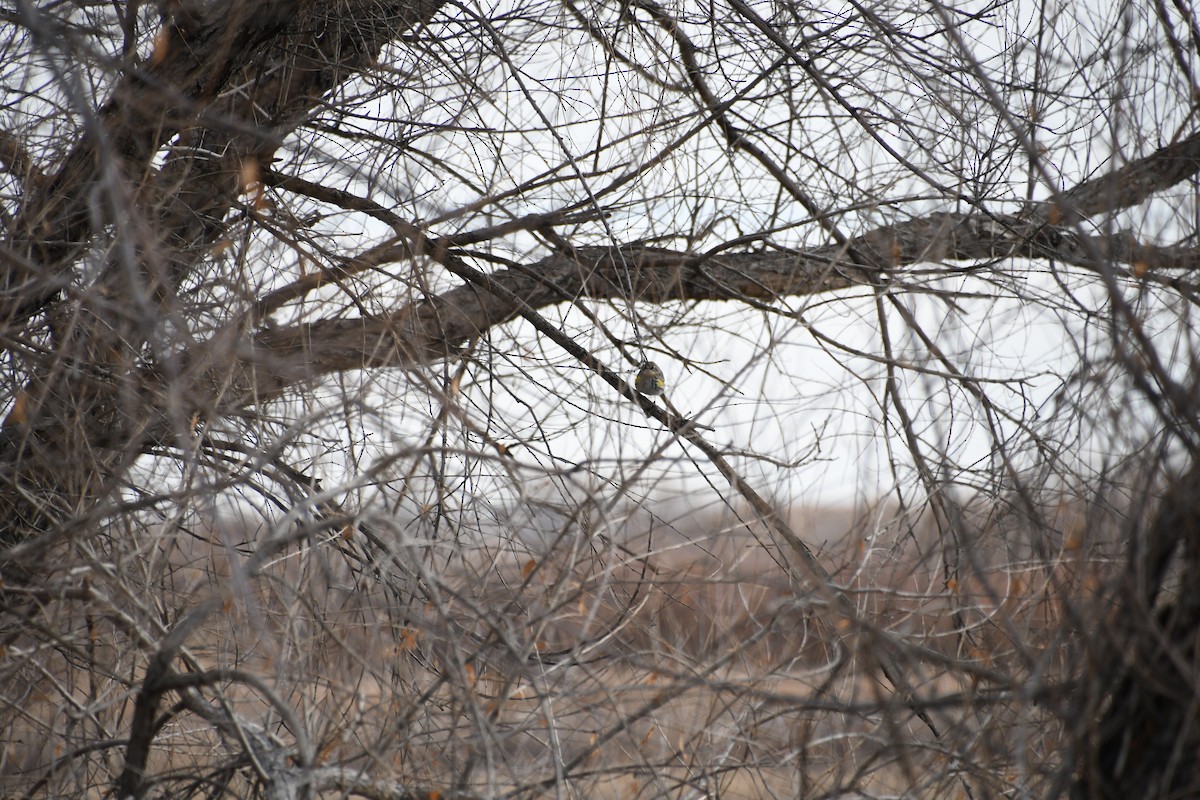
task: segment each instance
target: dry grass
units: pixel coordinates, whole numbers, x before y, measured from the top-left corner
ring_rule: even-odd
[[[252,790],[254,766],[245,762],[235,729],[221,731],[195,707],[202,701],[243,728],[290,747],[305,739],[315,764],[344,767],[399,784],[492,796],[522,790],[533,797],[566,788],[585,797],[816,797],[824,795],[995,796],[1019,787],[1033,791],[1060,767],[1060,710],[1052,687],[1076,666],[1063,634],[1087,616],[1106,578],[1100,544],[1068,532],[1052,562],[1013,560],[982,538],[972,556],[987,566],[949,577],[928,530],[901,535],[857,525],[841,511],[822,521],[845,535],[823,543],[822,558],[856,600],[865,629],[842,631],[788,569],[785,558],[746,529],[714,516],[681,521],[650,550],[630,536],[619,545],[566,539],[554,548],[461,547],[439,562],[434,548],[367,552],[357,535],[292,552],[252,581],[237,578],[238,547],[163,534],[102,579],[72,582],[77,597],[48,589],[32,618],[53,626],[10,637],[3,659],[5,746],[0,766],[0,791],[38,796],[101,795],[121,771],[132,706],[155,642],[199,598],[218,591],[226,602],[188,642],[180,672],[233,668],[262,678],[259,686],[230,673],[205,682],[189,707],[177,706],[161,718],[148,770],[165,796],[219,784],[244,795]],[[876,655],[884,636],[892,643],[912,702],[883,675]]]

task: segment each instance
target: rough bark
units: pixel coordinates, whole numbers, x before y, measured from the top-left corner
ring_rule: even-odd
[[[155,395],[138,374],[146,344],[169,349],[189,344],[188,321],[170,318],[172,293],[226,228],[226,218],[248,175],[271,160],[284,135],[302,123],[329,91],[372,64],[383,45],[436,12],[438,2],[313,2],[225,0],[176,4],[148,63],[136,65],[118,78],[107,102],[93,116],[81,141],[45,179],[34,182],[6,247],[5,293],[0,317],[11,331],[42,318],[54,341],[52,357],[36,353],[24,360],[25,385],[6,421],[0,446],[0,540],[15,544],[32,533],[87,523],[91,511],[114,487],[110,480],[138,457],[148,436],[158,436],[164,412],[177,432],[186,432],[192,402]],[[91,250],[93,238],[110,228],[116,231],[112,255],[88,286],[71,287],[76,261]],[[172,147],[160,171],[150,163],[169,140]]]
[[[1200,467],[1195,466],[1172,482],[1151,525],[1129,543],[1129,569],[1105,627],[1112,633],[1101,647],[1081,694],[1090,701],[1079,731],[1078,773],[1071,792],[1072,800],[1116,800],[1120,798],[1165,798],[1194,797],[1200,794],[1200,711],[1196,695],[1200,642],[1200,524]],[[1161,600],[1173,558],[1179,590],[1171,600]]]
[[[844,246],[832,245],[801,252],[692,254],[641,246],[615,248],[585,247],[491,274],[490,280],[523,298],[535,310],[576,298],[622,300],[631,286],[633,296],[643,303],[709,300],[771,305],[782,312],[781,299],[907,280],[904,268],[925,262],[963,261],[965,269],[975,269],[979,262],[1013,257],[1056,261],[1092,269],[1114,268],[1141,272],[1151,264],[1160,280],[1171,271],[1191,273],[1200,268],[1200,250],[1189,247],[1163,247],[1139,244],[1131,235],[1083,236],[1071,228],[961,214],[935,214],[866,233]],[[323,320],[307,324],[266,329],[237,344],[207,345],[222,352],[222,363],[235,353],[242,359],[240,384],[257,399],[270,399],[295,379],[309,380],[352,369],[399,368],[443,358],[461,343],[517,316],[517,310],[502,298],[469,281],[436,297],[374,317]],[[446,249],[436,244],[429,249],[454,270]],[[413,257],[412,247],[395,246],[391,258]],[[324,280],[333,280],[343,273],[326,271]]]

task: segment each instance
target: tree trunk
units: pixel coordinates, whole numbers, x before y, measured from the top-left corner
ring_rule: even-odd
[[[1100,718],[1079,733],[1079,773],[1071,795],[1076,800],[1113,800],[1194,797],[1200,794],[1200,712],[1196,691],[1200,640],[1200,466],[1195,466],[1172,483],[1143,541],[1131,541],[1128,573],[1109,623],[1112,634],[1107,652],[1100,648],[1091,684],[1101,690],[1091,693]],[[1178,590],[1169,601],[1160,600],[1169,568],[1177,570]]]
[[[222,0],[179,4],[161,32],[149,61],[122,74],[86,135],[50,177],[36,186],[14,226],[4,316],[12,326],[42,323],[48,348],[18,357],[25,384],[0,434],[0,545],[18,545],[35,533],[69,534],[76,526],[96,527],[122,487],[125,471],[149,445],[187,441],[197,410],[209,407],[220,386],[208,369],[181,394],[179,353],[193,343],[192,323],[175,293],[227,228],[230,211],[288,134],[304,122],[329,91],[374,63],[382,46],[431,16],[441,4],[433,0],[316,2]],[[82,259],[102,265],[80,285],[74,284]],[[168,141],[172,147],[160,170],[152,164]],[[161,386],[142,379],[149,371],[168,380]],[[44,546],[61,537],[39,537]]]

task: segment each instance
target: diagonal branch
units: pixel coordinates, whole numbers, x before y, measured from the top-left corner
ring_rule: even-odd
[[[55,520],[76,515],[112,489],[104,477],[116,471],[122,453],[131,458],[157,423],[142,424],[134,407],[121,401],[138,375],[130,370],[168,312],[161,303],[206,255],[208,245],[228,228],[228,216],[247,174],[270,160],[283,135],[303,123],[331,90],[373,65],[384,45],[437,12],[442,0],[341,0],[337,3],[284,0],[218,0],[210,3],[178,4],[159,36],[151,59],[121,77],[100,111],[82,110],[85,134],[56,170],[32,191],[0,252],[7,270],[0,274],[0,319],[16,324],[46,310],[53,320],[61,288],[75,280],[77,260],[110,225],[118,228],[112,258],[91,275],[90,295],[128,298],[133,302],[105,305],[102,315],[73,317],[70,337],[56,345],[61,355],[93,366],[90,374],[31,361],[21,414],[12,430],[0,431],[0,475],[9,488],[0,493],[0,539],[17,542],[31,531],[53,529]],[[136,247],[126,246],[122,230],[144,225]],[[116,451],[106,445],[115,430],[130,435]],[[173,145],[160,170],[151,165],[169,139]],[[176,402],[175,429],[187,429]],[[159,409],[173,406],[159,395],[150,404]],[[185,321],[170,327],[186,334]]]
[[[1065,197],[1079,216],[1088,217],[1140,204],[1154,194],[1178,184],[1200,172],[1200,131],[1184,139],[1166,146],[1143,158],[1133,161],[1114,171],[1097,178],[1085,181],[1068,192]]]
[[[61,275],[86,248],[93,233],[94,186],[111,184],[114,161],[119,164],[118,174],[135,185],[155,181],[151,163],[164,145],[181,131],[197,126],[225,140],[207,148],[225,154],[203,170],[218,175],[218,185],[204,188],[227,210],[231,195],[226,186],[238,179],[241,158],[256,156],[266,163],[284,134],[304,121],[326,93],[373,63],[383,45],[436,12],[442,0],[348,0],[333,7],[315,0],[263,0],[251,4],[240,0],[223,0],[209,4],[179,4],[160,32],[151,58],[122,75],[99,112],[84,111],[85,135],[54,171],[36,184],[13,227],[8,247],[14,254],[2,283],[10,287],[26,282],[17,265],[26,261],[42,271],[36,286],[25,285],[0,307],[0,318],[11,319],[36,313],[56,295]],[[205,215],[220,220],[222,208],[214,207]],[[164,187],[167,194],[179,191],[177,183]]]

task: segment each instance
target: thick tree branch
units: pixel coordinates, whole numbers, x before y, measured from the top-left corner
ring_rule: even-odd
[[[188,202],[204,201],[182,216],[220,219],[236,192],[242,159],[254,156],[267,163],[284,134],[300,123],[327,92],[373,63],[381,47],[436,11],[440,0],[403,0],[396,2],[349,0],[336,4],[288,0],[224,0],[214,3],[180,3],[159,34],[150,62],[121,76],[104,106],[85,125],[85,135],[59,166],[27,199],[7,247],[43,271],[37,286],[26,285],[0,308],[0,318],[10,319],[35,313],[58,291],[58,277],[88,245],[95,222],[93,187],[103,183],[116,158],[120,176],[138,186],[153,174],[149,164],[167,141],[192,125],[220,134],[221,142],[204,149],[221,155],[200,171],[217,185],[188,186]],[[188,157],[183,175],[168,168],[162,195],[176,194],[183,182],[198,179]],[[23,284],[25,275],[10,275],[5,282],[9,287]]]
[[[1196,271],[1200,266],[1200,249],[1140,243],[1131,233],[1089,237],[1067,227],[1046,224],[1046,218],[1063,217],[1048,206],[1030,218],[1020,216],[991,217],[980,214],[939,213],[871,231],[848,241],[800,252],[726,253],[705,256],[649,247],[579,248],[572,257],[553,254],[531,265],[496,272],[490,279],[528,301],[536,309],[574,298],[623,299],[631,285],[635,300],[651,303],[704,300],[771,302],[784,297],[811,295],[897,278],[899,268],[925,262],[976,262],[1007,258],[1046,260],[1097,270],[1096,255],[1143,275],[1149,271]],[[260,397],[272,397],[299,374],[308,379],[352,369],[400,367],[443,357],[462,342],[516,316],[509,303],[469,283],[434,298],[368,319],[328,320],[266,331],[245,345],[258,378],[240,382]],[[1075,215],[1087,217],[1134,205],[1200,172],[1200,132],[1102,177],[1084,182],[1065,194]],[[430,240],[413,227],[391,218],[390,223],[409,244],[378,247],[365,258],[309,276],[300,284],[279,289],[261,311],[269,312],[285,301],[361,268],[422,251],[437,259],[457,243]]]
[[[223,0],[211,3],[179,4],[159,36],[148,65],[121,76],[101,111],[83,110],[85,137],[24,204],[7,245],[7,275],[1,279],[0,319],[15,324],[45,310],[54,319],[58,294],[95,234],[114,229],[111,261],[92,273],[91,296],[123,298],[121,303],[101,303],[100,314],[76,316],[74,306],[62,305],[72,336],[57,345],[63,357],[92,365],[91,375],[32,363],[18,426],[0,438],[0,476],[12,489],[0,495],[0,538],[15,540],[93,505],[120,456],[97,442],[117,430],[130,435],[116,453],[133,454],[156,425],[137,418],[140,410],[120,398],[141,390],[130,378],[148,337],[159,337],[167,299],[227,227],[226,218],[248,175],[270,160],[283,135],[303,122],[331,89],[373,64],[382,46],[436,12],[438,0],[343,0],[339,3]],[[172,137],[172,148],[159,171],[150,164]],[[174,325],[174,335],[187,342],[187,325]],[[175,403],[175,428],[186,429]]]
[[[725,253],[705,256],[641,246],[621,248],[579,247],[572,256],[553,254],[530,265],[498,271],[489,280],[538,309],[576,298],[623,300],[630,286],[637,301],[656,304],[674,301],[723,300],[760,303],[903,279],[902,268],[925,262],[961,261],[969,263],[1019,257],[1097,268],[1090,254],[1098,252],[1141,273],[1144,269],[1200,271],[1200,248],[1144,245],[1130,235],[1083,237],[1067,229],[1048,227],[1033,229],[1017,220],[1004,221],[958,214],[937,214],[874,230],[851,241],[848,247],[827,246],[801,252]],[[466,284],[430,299],[405,306],[393,312],[367,318],[325,320],[301,325],[269,328],[237,347],[246,365],[241,379],[235,380],[259,399],[270,399],[292,382],[355,369],[405,367],[444,358],[462,343],[518,316],[512,304],[483,286]],[[852,261],[851,252],[872,260],[873,265]],[[213,363],[229,363],[224,356]]]
[[[1073,207],[1073,211],[1084,218],[1140,204],[1154,194],[1178,184],[1200,172],[1200,131],[1178,142],[1166,146],[1143,158],[1133,161],[1114,171],[1080,184],[1066,194],[1066,199]]]
[[[1145,532],[1131,535],[1129,569],[1100,631],[1110,637],[1100,645],[1102,666],[1093,679],[1103,690],[1095,694],[1081,693],[1081,706],[1090,701],[1092,706],[1076,720],[1078,740],[1089,744],[1078,753],[1078,774],[1069,794],[1075,800],[1112,800],[1135,797],[1188,797],[1200,790],[1200,769],[1195,756],[1200,750],[1200,729],[1195,696],[1197,658],[1200,653],[1200,527],[1200,467],[1194,464],[1172,479],[1154,519]],[[1169,580],[1187,591],[1177,591],[1169,602],[1161,602],[1172,561],[1179,574]]]

